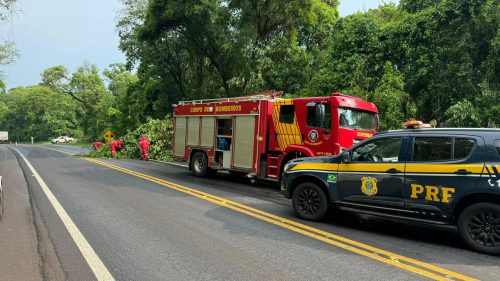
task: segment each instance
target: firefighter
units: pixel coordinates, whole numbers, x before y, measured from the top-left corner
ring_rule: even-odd
[[[145,160],[148,161],[149,159],[148,150],[150,146],[150,143],[148,139],[145,135],[142,135],[139,139],[139,144],[141,151],[141,160]]]
[[[113,158],[116,157],[116,151],[121,151],[122,149],[122,141],[123,140],[119,139],[118,140],[110,142],[110,144],[111,154]]]
[[[95,141],[92,145],[94,149],[95,150],[97,151],[99,149],[104,145],[104,143],[96,141],[96,143]]]

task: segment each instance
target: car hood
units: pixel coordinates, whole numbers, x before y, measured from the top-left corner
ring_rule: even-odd
[[[332,156],[320,156],[316,157],[308,157],[295,159],[289,162],[289,163],[293,164],[306,163],[331,163],[332,161]]]

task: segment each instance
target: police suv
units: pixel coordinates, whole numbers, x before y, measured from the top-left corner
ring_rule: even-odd
[[[377,215],[418,222],[456,226],[463,241],[473,249],[484,253],[500,255],[500,129],[436,129],[432,128],[392,131],[380,133],[372,138],[362,142],[337,156],[302,158],[291,161],[285,166],[281,189],[283,194],[292,200],[294,210],[299,217],[310,220],[321,220],[331,206],[346,211]]]

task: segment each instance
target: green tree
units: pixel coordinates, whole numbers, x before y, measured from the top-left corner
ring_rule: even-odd
[[[67,70],[62,66],[57,66],[46,69],[42,74],[42,79],[41,84],[50,87],[63,95],[65,94],[75,100],[79,105],[77,111],[77,115],[81,122],[85,137],[89,140],[94,140],[100,137],[102,131],[108,129],[112,129],[114,120],[113,117],[117,114],[113,107],[115,102],[115,98],[112,93],[107,90],[96,66],[86,63],[80,67],[70,76]]]
[[[163,118],[177,100],[232,96],[278,87],[286,92],[297,93],[316,73],[313,68],[320,63],[321,50],[327,46],[326,40],[331,32],[338,14],[336,9],[337,1],[302,0],[250,1],[246,0],[220,1],[150,1],[146,7],[144,1],[130,0],[124,2],[126,8],[121,12],[117,27],[120,35],[120,48],[127,54],[129,67],[138,61],[139,85],[143,88],[147,97],[144,114],[157,118]]]
[[[115,134],[123,134],[139,125],[139,122],[135,122],[136,119],[142,120],[136,116],[142,113],[141,111],[136,111],[133,106],[129,94],[132,90],[133,86],[137,85],[139,81],[137,75],[133,74],[127,70],[125,64],[113,64],[103,72],[109,84],[108,88],[114,97],[114,103],[107,108],[109,118],[115,130]],[[107,102],[113,102],[110,98]]]
[[[0,114],[0,127],[9,131],[12,139],[18,141],[28,141],[32,136],[37,140],[47,140],[56,136],[65,134],[81,137],[81,132],[79,128],[76,113],[77,104],[70,97],[64,96],[45,86],[33,86],[29,87],[21,87],[12,89],[4,96],[0,102],[0,106],[8,109]]]
[[[476,127],[480,126],[480,119],[478,110],[469,100],[463,100],[451,106],[445,113],[446,122],[446,126],[451,127]]]
[[[9,41],[0,41],[0,66],[6,65],[11,63],[15,61],[18,56],[19,55],[14,43]],[[10,20],[12,16],[16,11],[17,0],[0,0],[0,25]],[[0,87],[5,92],[5,85],[3,81],[1,81],[2,75],[3,77],[3,72],[0,71]]]
[[[411,101],[408,93],[404,92],[404,83],[402,74],[397,70],[394,67],[391,62],[386,62],[384,66],[384,74],[378,84],[374,92],[370,94],[369,99],[376,104],[380,115],[380,129],[382,130],[397,129],[402,127],[403,121],[415,116],[415,107]]]

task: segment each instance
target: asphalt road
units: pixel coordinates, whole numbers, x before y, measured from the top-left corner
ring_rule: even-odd
[[[0,146],[0,173],[5,179],[7,204],[4,217],[0,223],[0,280],[105,280],[107,276],[119,280],[413,280],[436,278],[498,280],[500,275],[500,258],[480,254],[464,249],[453,228],[439,229],[365,217],[334,214],[326,222],[314,223],[297,219],[292,211],[290,202],[279,194],[279,186],[267,184],[252,185],[245,179],[221,175],[214,179],[194,178],[185,167],[160,163],[129,160],[105,160],[91,161],[48,149],[56,149],[72,154],[80,154],[79,148],[60,146],[47,146],[43,148],[31,146]],[[20,253],[14,250],[4,251],[6,246],[24,248]],[[3,266],[4,261],[13,258],[17,265]],[[20,228],[9,234],[6,229]]]

